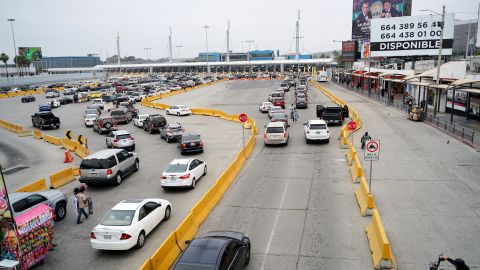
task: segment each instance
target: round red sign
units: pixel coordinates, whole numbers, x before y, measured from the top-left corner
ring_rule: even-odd
[[[242,114],[239,115],[239,120],[242,122],[246,122],[248,120],[248,116],[247,115],[242,113]]]
[[[357,123],[353,121],[350,121],[348,124],[348,129],[351,131],[353,131],[357,129]]]

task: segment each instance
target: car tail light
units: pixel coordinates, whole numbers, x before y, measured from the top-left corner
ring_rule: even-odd
[[[186,148],[186,144],[183,143],[181,146],[184,150]]]
[[[188,174],[180,176],[179,178],[182,179],[188,179],[190,177],[190,173],[188,173]]]
[[[132,237],[128,234],[122,233],[121,238],[120,236],[120,240],[127,240],[131,238]]]
[[[120,141],[118,139],[114,139],[116,140],[114,140],[112,141],[116,143]]]
[[[107,175],[112,175],[113,173],[111,169],[107,169]]]
[[[90,237],[92,239],[96,239],[96,237],[94,233],[95,232],[91,232]]]
[[[284,131],[284,137],[286,140],[287,135],[286,131],[285,133]]]
[[[265,141],[267,136],[265,132],[264,134],[264,139]]]
[[[200,140],[199,146],[203,146],[203,142],[201,141]]]
[[[163,179],[167,179],[167,177],[163,175],[161,175],[160,178]]]
[[[133,140],[134,140],[134,137],[131,137],[128,139]]]

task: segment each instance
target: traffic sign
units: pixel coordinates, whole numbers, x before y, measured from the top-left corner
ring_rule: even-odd
[[[81,143],[79,144],[84,145],[84,136],[82,135],[78,135],[77,139],[78,143]]]
[[[352,132],[356,130],[357,128],[357,123],[353,121],[350,121],[348,124],[348,129]]]
[[[239,120],[243,123],[247,121],[248,120],[248,116],[247,115],[242,113],[242,114],[239,115]]]
[[[380,146],[380,141],[378,140],[371,140],[366,142],[365,150],[364,155],[364,160],[367,161],[377,161],[379,160]]]
[[[66,130],[65,133],[65,137],[69,139],[70,141],[72,138],[72,131],[70,130]]]

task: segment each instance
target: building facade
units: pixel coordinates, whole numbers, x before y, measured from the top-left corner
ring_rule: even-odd
[[[42,62],[43,68],[47,69],[52,68],[72,68],[93,67],[101,64],[100,57],[96,56],[64,56],[62,57],[43,57]]]

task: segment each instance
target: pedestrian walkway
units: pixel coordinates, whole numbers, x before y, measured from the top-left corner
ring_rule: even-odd
[[[467,120],[464,116],[454,115],[453,122],[450,122],[450,114],[440,112],[435,116],[429,111],[423,123],[425,123],[435,127],[460,140],[476,149],[480,149],[480,121],[473,119]],[[342,84],[336,84],[345,90],[351,91],[362,95],[374,100],[381,102],[405,113],[408,113],[409,107],[403,103],[402,99],[398,97],[390,101],[386,96],[377,95],[373,93],[371,94],[367,91],[359,89],[347,87]]]
[[[375,203],[381,214],[399,269],[427,269],[429,262],[435,260],[441,252],[450,256],[463,258],[472,269],[480,268],[480,232],[480,177],[480,154],[470,147],[427,125],[407,120],[405,114],[385,104],[377,102],[332,83],[322,84],[336,96],[344,100],[358,112],[365,127],[355,134],[354,143],[363,164],[364,171],[368,180],[370,163],[363,161],[363,153],[360,149],[361,134],[368,131],[372,138],[380,141],[380,160],[373,163],[371,187],[375,198]]]

